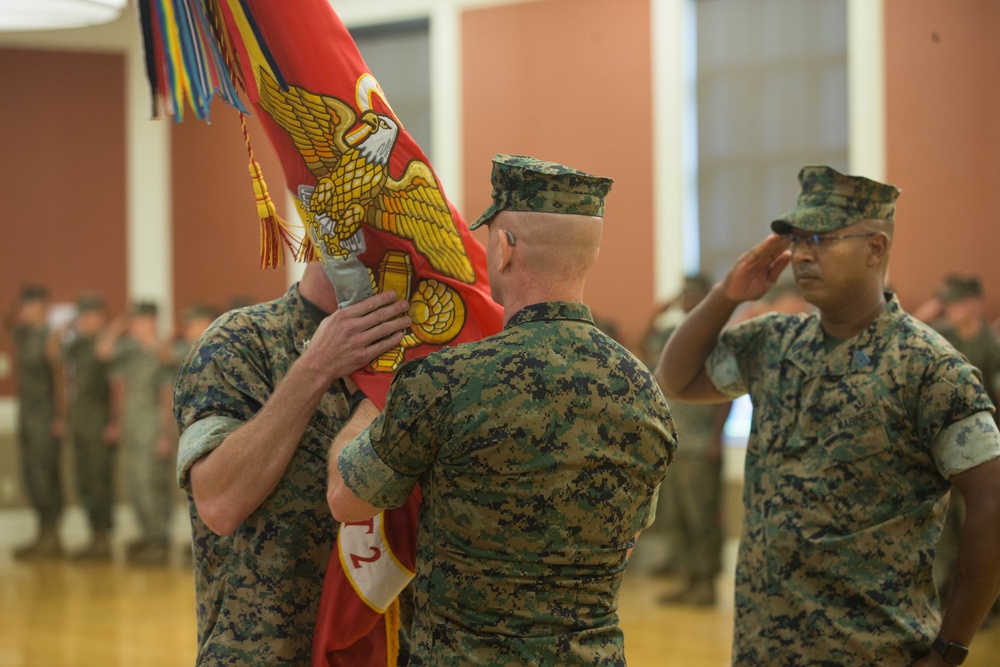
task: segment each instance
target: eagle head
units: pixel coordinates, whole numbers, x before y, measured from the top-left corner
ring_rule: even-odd
[[[357,149],[361,152],[366,160],[384,165],[388,164],[390,155],[398,134],[399,127],[397,122],[389,116],[366,110],[360,117],[360,121],[371,128],[370,133],[357,145]]]

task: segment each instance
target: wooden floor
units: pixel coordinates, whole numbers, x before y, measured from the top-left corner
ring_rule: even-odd
[[[195,658],[195,630],[192,573],[179,564],[160,568],[129,567],[119,564],[87,565],[61,561],[28,564],[11,561],[9,553],[0,553],[0,667],[190,667]],[[688,667],[721,667],[729,664],[732,615],[732,579],[724,577],[719,591],[724,601],[716,608],[708,610],[657,605],[656,598],[676,584],[670,580],[630,573],[622,591],[620,614],[626,637],[628,661],[631,667],[660,667],[664,665],[684,665]],[[972,667],[1000,666],[1000,623],[979,633],[967,664]]]

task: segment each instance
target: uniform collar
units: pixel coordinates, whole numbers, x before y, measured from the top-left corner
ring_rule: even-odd
[[[594,323],[591,310],[587,305],[577,302],[547,302],[528,305],[513,315],[505,324],[504,329],[532,322],[551,320],[575,320],[592,324]]]
[[[839,376],[851,373],[868,373],[878,366],[880,357],[890,334],[899,323],[903,312],[896,296],[889,292],[885,292],[886,306],[873,322],[862,333],[845,341],[832,350],[826,351],[825,336],[817,314],[810,316],[786,352],[784,358],[799,368],[808,376]]]

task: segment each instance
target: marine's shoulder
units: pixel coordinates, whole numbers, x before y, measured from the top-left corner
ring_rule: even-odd
[[[929,360],[945,358],[960,358],[962,357],[944,335],[929,325],[904,312],[900,312],[896,318],[896,324],[892,331],[892,339],[893,347],[901,353],[905,353]]]
[[[259,338],[282,331],[288,327],[288,314],[284,297],[271,301],[252,305],[228,311],[215,320],[206,330],[201,339],[201,344],[223,341],[231,341],[252,338]]]

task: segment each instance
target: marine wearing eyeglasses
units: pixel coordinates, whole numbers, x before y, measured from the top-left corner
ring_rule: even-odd
[[[713,402],[750,394],[755,406],[745,468],[745,516],[737,569],[733,663],[737,665],[959,665],[1000,586],[1000,434],[990,414],[993,409],[977,371],[940,336],[902,311],[897,297],[883,290],[895,225],[896,187],[821,166],[806,166],[799,174],[801,190],[796,206],[770,224],[774,233],[742,256],[670,338],[656,372],[667,398]],[[930,568],[952,485],[963,493],[969,506],[952,603],[942,619]],[[814,314],[769,314],[722,331],[738,304],[762,297],[790,264],[801,295],[818,309]]]

